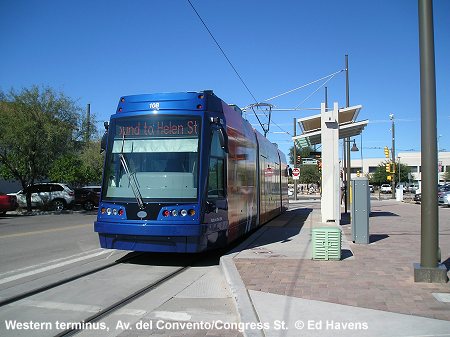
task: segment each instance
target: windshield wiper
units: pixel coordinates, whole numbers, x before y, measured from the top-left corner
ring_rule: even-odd
[[[123,151],[125,138],[125,135],[123,135],[121,151],[119,155],[121,164],[124,170],[128,177],[131,188],[136,199],[139,207],[142,211],[145,208],[142,196],[139,189],[138,184],[136,177],[136,173],[135,172],[131,173],[128,167],[128,165]]]

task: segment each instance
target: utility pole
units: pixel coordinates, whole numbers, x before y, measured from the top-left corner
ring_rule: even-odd
[[[414,282],[425,282],[446,283],[448,279],[446,266],[439,263],[439,225],[437,191],[437,136],[436,97],[435,62],[432,0],[419,0],[419,40],[420,62],[420,86],[421,108],[421,161],[422,171],[421,175],[422,185],[421,218],[421,255],[420,264],[414,264]]]
[[[389,116],[391,121],[392,121],[391,126],[392,137],[391,160],[393,165],[391,166],[394,168],[393,172],[391,176],[392,177],[391,184],[392,195],[392,199],[395,199],[395,129],[394,114],[390,114]]]
[[[88,102],[87,107],[86,120],[85,143],[89,142],[90,138],[90,105]]]

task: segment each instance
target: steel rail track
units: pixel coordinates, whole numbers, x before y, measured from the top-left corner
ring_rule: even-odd
[[[123,257],[115,261],[100,267],[95,268],[91,270],[71,276],[55,282],[30,290],[18,295],[10,297],[0,301],[0,307],[16,302],[23,299],[43,292],[62,285],[84,277],[110,268],[122,263],[124,263],[134,259],[139,256],[145,253],[130,253],[128,257]]]
[[[91,323],[97,321],[102,318],[119,309],[136,299],[146,294],[154,289],[160,285],[166,282],[174,277],[190,268],[190,266],[184,266],[186,267],[181,267],[156,281],[151,284],[144,287],[136,291],[130,295],[122,299],[117,301],[109,306],[83,320],[73,325],[77,325],[82,326],[87,323]],[[71,336],[76,333],[84,330],[81,328],[71,328],[58,333],[55,337]]]

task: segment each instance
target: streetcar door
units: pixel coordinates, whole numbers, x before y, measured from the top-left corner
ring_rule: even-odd
[[[226,153],[223,148],[221,140],[221,131],[213,127],[211,137],[211,145],[209,163],[206,200],[204,221],[208,229],[206,234],[208,247],[212,248],[224,246],[227,242],[228,206],[226,192],[226,185],[225,164]]]
[[[211,144],[211,148],[209,162],[208,184],[207,195],[207,212],[217,212],[217,208],[227,210],[225,180],[225,151],[223,147],[223,134],[219,128],[213,128],[212,131]]]

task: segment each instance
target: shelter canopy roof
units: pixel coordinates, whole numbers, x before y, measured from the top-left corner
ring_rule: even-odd
[[[369,121],[367,120],[356,122],[355,121],[363,105],[358,105],[356,106],[350,107],[338,110],[339,132],[339,139],[351,137],[361,134],[363,130]],[[321,144],[321,114],[311,116],[297,120],[303,134],[297,136],[291,138],[296,142],[297,146],[306,147],[313,145]]]

